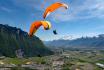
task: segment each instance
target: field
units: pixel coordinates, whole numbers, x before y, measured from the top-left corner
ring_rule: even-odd
[[[83,49],[67,50],[57,49],[56,51],[55,49],[55,54],[50,56],[41,57],[37,57],[21,58],[15,58],[1,57],[0,60],[0,65],[1,69],[0,67],[1,70],[5,68],[7,69],[5,70],[27,70],[25,69],[30,70],[28,69],[33,70],[54,70],[52,69],[57,70],[102,70],[104,67],[96,64],[98,63],[103,65],[104,63],[104,52],[103,50],[91,49],[81,50]]]

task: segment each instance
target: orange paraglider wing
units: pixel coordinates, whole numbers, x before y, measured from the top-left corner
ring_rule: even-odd
[[[47,30],[51,28],[51,23],[48,21],[36,21],[32,23],[30,28],[29,35],[30,37],[33,36],[34,32],[35,34],[36,32],[40,26],[43,26],[45,30]]]
[[[55,3],[51,5],[47,8],[46,9],[43,15],[44,20],[51,12],[52,12],[61,7],[65,7],[66,10],[68,7],[68,5],[63,3],[55,2],[57,3]]]
[[[42,24],[38,21],[36,21],[32,23],[30,28],[29,35],[30,36],[32,36],[37,30],[41,25]]]

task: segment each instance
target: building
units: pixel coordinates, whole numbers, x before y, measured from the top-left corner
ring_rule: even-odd
[[[64,65],[64,61],[53,61],[52,66],[53,70],[61,70],[63,65]]]

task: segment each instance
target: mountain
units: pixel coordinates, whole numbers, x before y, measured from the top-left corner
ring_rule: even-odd
[[[65,47],[79,48],[86,48],[84,47],[90,48],[94,48],[92,47],[97,48],[104,48],[104,34],[101,34],[96,37],[85,37],[79,38],[72,40],[62,40],[64,39],[59,40],[47,41],[46,40],[45,45],[49,46],[50,48],[50,46],[53,47],[61,47],[65,48],[63,47],[67,48]]]
[[[19,55],[20,56],[28,57],[39,56],[37,55],[41,56],[39,55],[43,56],[53,54],[53,52],[51,51],[46,47],[45,46],[43,43],[38,37],[34,36],[30,38],[28,35],[28,33],[23,31],[20,29],[15,27],[11,27],[7,25],[4,25],[0,24],[0,55],[2,56],[11,57],[15,57]]]

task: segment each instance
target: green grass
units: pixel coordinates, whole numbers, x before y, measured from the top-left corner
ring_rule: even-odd
[[[22,59],[18,58],[4,58],[6,59],[2,60],[3,62],[9,64],[13,64],[20,65],[25,63],[30,60],[26,59]]]
[[[47,60],[43,57],[34,57],[30,58],[21,58],[23,59],[19,58],[6,58],[2,60],[4,63],[9,64],[16,64],[17,65],[26,64],[26,62],[34,62],[38,64],[46,64],[47,62]]]
[[[97,61],[97,63],[101,63],[104,64],[104,60],[101,60]]]

